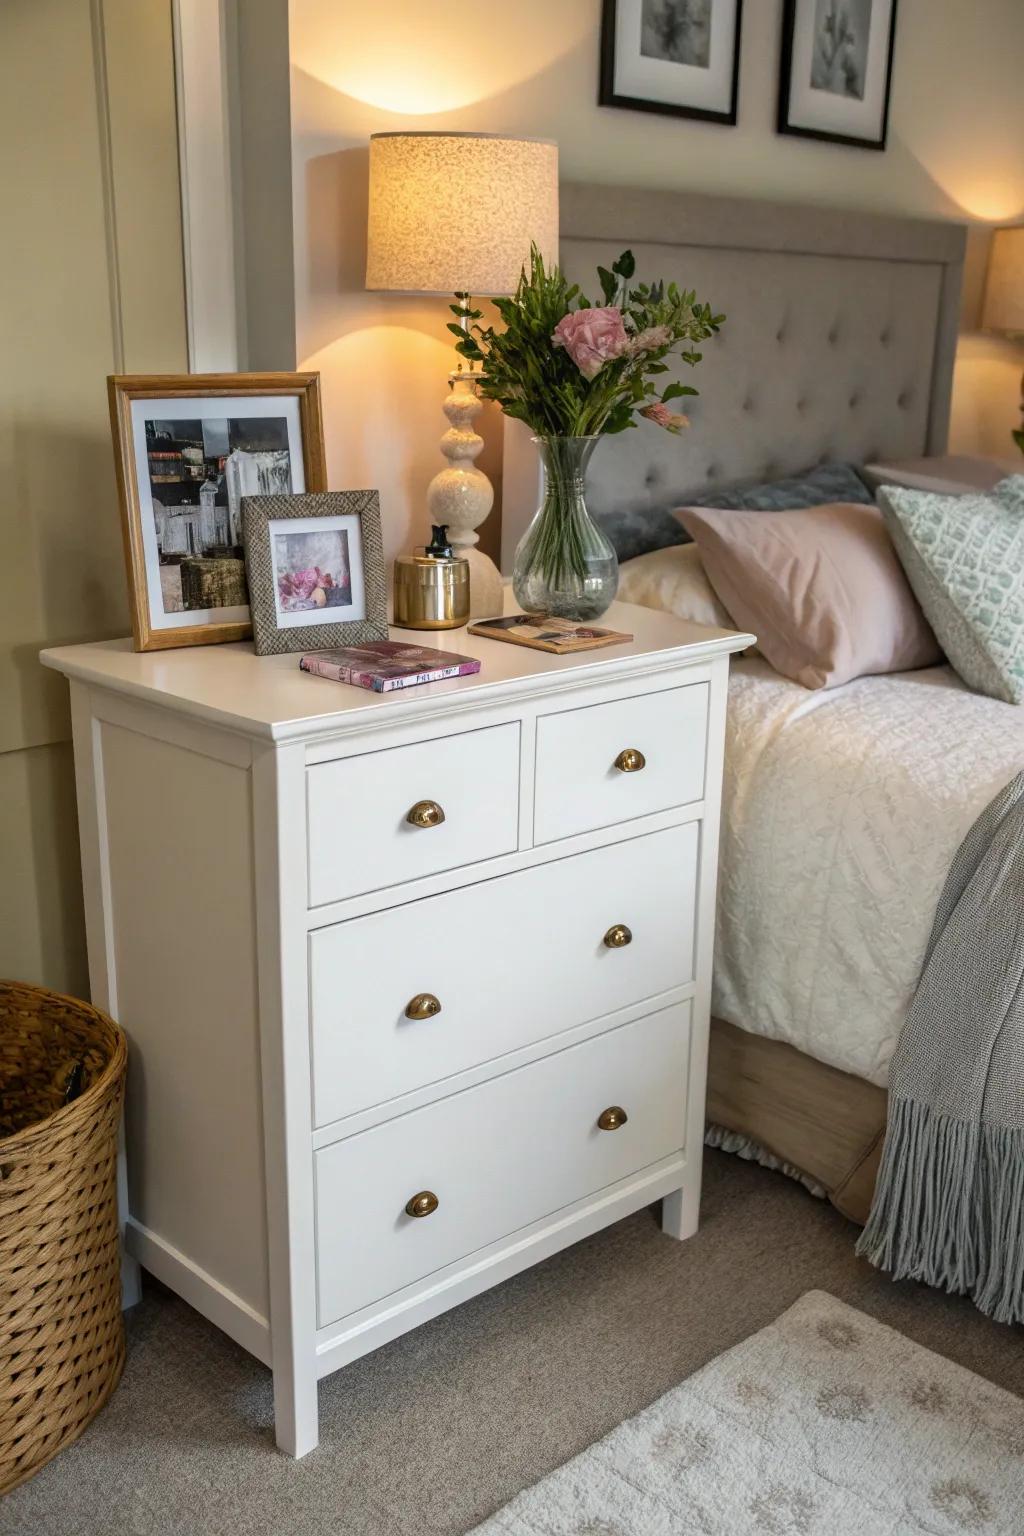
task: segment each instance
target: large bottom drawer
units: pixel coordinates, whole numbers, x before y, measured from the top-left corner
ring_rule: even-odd
[[[690,1010],[688,1002],[661,1011],[327,1147],[316,1153],[318,1321],[323,1327],[679,1150],[685,1142]],[[406,1212],[418,1195],[429,1214],[417,1217]],[[617,1127],[618,1116],[601,1116],[612,1108],[626,1112]]]

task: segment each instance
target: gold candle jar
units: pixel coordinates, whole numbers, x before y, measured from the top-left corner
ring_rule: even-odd
[[[470,577],[468,560],[453,554],[443,528],[435,528],[431,544],[411,554],[397,557],[394,564],[393,623],[398,627],[420,630],[436,630],[460,627],[468,623],[470,610]]]

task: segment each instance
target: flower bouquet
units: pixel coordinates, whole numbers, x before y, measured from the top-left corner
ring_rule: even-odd
[[[457,294],[450,329],[458,338],[455,350],[473,366],[480,365],[479,392],[533,429],[546,471],[544,500],[517,549],[512,581],[517,601],[526,610],[586,621],[600,616],[613,600],[619,578],[614,550],[587,512],[584,496],[585,471],[599,438],[637,426],[638,416],[676,434],[689,422],[672,404],[698,391],[664,375],[671,371],[665,359],[674,353],[691,368],[703,357],[694,347],[716,333],[725,319],[673,283],[631,284],[636,266],[631,252],[625,251],[610,269],[597,268],[604,303],[597,307],[555,267],[548,269],[535,247],[513,297],[494,300],[504,329],[480,326],[481,311],[468,308],[468,295]]]

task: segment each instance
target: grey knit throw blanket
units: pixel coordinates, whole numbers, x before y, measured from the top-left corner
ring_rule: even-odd
[[[971,828],[957,852],[938,905],[917,990],[891,1064],[888,1129],[871,1213],[856,1250],[895,1278],[907,1277],[970,1296],[983,1312],[1002,1322],[1024,1322],[1024,771],[999,793]]]

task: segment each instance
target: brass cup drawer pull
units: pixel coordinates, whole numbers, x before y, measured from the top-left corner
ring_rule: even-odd
[[[623,924],[615,924],[607,930],[603,938],[603,944],[610,949],[617,949],[627,947],[632,941],[633,936],[629,927]]]
[[[418,1021],[430,1019],[437,1016],[442,1010],[441,1003],[435,995],[426,992],[415,995],[406,1006],[403,1014],[407,1019]]]
[[[405,1206],[406,1214],[413,1218],[423,1218],[432,1214],[438,1209],[439,1199],[432,1191],[426,1190],[412,1196]]]
[[[415,803],[407,813],[406,821],[414,827],[425,829],[435,827],[443,823],[446,819],[444,809],[434,800],[422,800]]]
[[[614,767],[624,773],[634,773],[643,770],[646,765],[646,758],[640,750],[635,748],[626,748],[619,753],[614,762]]]
[[[599,1116],[597,1122],[598,1128],[602,1131],[613,1131],[619,1129],[628,1122],[628,1116],[625,1110],[620,1106],[609,1106]]]

